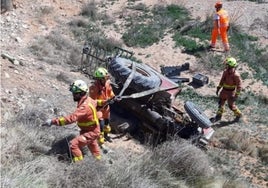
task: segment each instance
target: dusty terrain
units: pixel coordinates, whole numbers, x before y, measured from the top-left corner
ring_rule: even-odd
[[[56,28],[64,35],[68,36],[67,27],[67,23],[78,15],[83,5],[89,1],[83,0],[44,0],[37,3],[33,3],[29,0],[16,0],[14,3],[16,8],[1,15],[1,54],[7,54],[18,61],[12,62],[7,59],[1,58],[1,123],[7,121],[17,112],[25,108],[32,100],[40,99],[44,96],[52,96],[62,102],[60,107],[64,108],[64,111],[70,112],[73,108],[72,104],[72,100],[67,90],[67,83],[77,78],[86,79],[84,76],[77,72],[70,72],[70,67],[63,67],[59,64],[49,64],[38,59],[29,51],[28,47],[40,36],[46,36]],[[213,71],[208,72],[199,67],[194,56],[182,53],[180,49],[174,47],[174,43],[168,34],[162,41],[147,48],[130,48],[129,50],[134,51],[137,58],[159,70],[160,65],[178,65],[187,62],[191,62],[191,69],[195,71],[184,72],[182,76],[191,78],[195,72],[201,71],[205,74],[209,74],[210,81],[217,83],[220,78],[217,72]],[[231,16],[239,22],[245,31],[260,38],[261,45],[268,45],[268,35],[267,22],[265,29],[265,24],[256,25],[257,20],[263,23],[268,20],[268,3],[260,4],[247,1],[224,1],[224,7],[231,12]],[[181,4],[187,7],[191,12],[194,18],[204,19],[207,15],[211,15],[214,10],[214,0],[205,0],[201,1],[189,0],[143,0],[136,2],[141,2],[149,6],[152,6],[157,3],[163,4],[172,3]],[[247,89],[259,94],[267,95],[268,88],[260,82],[256,82],[252,85],[251,80],[246,80],[242,86]],[[127,0],[119,0],[109,7],[109,14],[116,20],[122,12],[123,8],[127,3]],[[38,17],[38,12],[40,7],[53,7],[53,11],[45,16]],[[215,91],[205,86],[196,90],[203,95],[214,95]],[[121,41],[121,35],[113,30],[106,29],[106,35]],[[60,81],[54,78],[59,72],[68,77]],[[125,142],[116,141],[117,146],[121,144],[128,149],[129,141]],[[254,183],[264,186],[266,182],[258,182],[258,179],[253,179]],[[249,71],[252,70],[242,63],[241,69]],[[240,161],[242,166],[247,157]],[[139,145],[134,145],[135,149],[139,149]],[[251,177],[246,170],[245,175]],[[215,112],[206,112],[210,115]],[[84,44],[80,44],[79,49]],[[70,104],[65,106],[62,104]]]

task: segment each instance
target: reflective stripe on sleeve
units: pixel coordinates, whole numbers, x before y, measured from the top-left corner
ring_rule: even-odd
[[[65,125],[65,118],[64,117],[60,117],[59,120],[60,125],[63,126]]]
[[[97,100],[97,106],[102,106],[103,100]]]

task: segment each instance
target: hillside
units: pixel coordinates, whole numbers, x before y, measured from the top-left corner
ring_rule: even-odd
[[[160,65],[173,66],[189,62],[191,70],[180,73],[182,77],[191,78],[198,72],[209,76],[210,84],[200,88],[192,88],[190,84],[183,84],[182,95],[178,97],[177,104],[183,104],[184,100],[192,98],[203,108],[208,116],[213,116],[217,108],[215,92],[222,69],[222,60],[228,55],[238,55],[233,51],[228,54],[205,52],[200,57],[187,53],[175,44],[172,32],[167,32],[170,28],[165,31],[161,40],[147,47],[127,46],[122,38],[127,29],[132,26],[127,21],[132,21],[146,13],[147,9],[151,9],[157,4],[161,6],[172,4],[183,6],[191,13],[191,18],[203,21],[214,12],[214,0],[199,1],[189,0],[168,0],[164,1],[144,0],[137,1],[119,0],[100,1],[74,0],[46,0],[33,2],[29,0],[15,0],[13,10],[1,14],[1,123],[1,172],[7,172],[1,179],[1,185],[7,185],[7,187],[16,187],[10,179],[18,175],[15,170],[25,169],[13,159],[41,164],[39,173],[48,168],[46,177],[56,176],[56,170],[66,170],[69,178],[72,179],[79,172],[79,168],[86,171],[81,165],[74,167],[63,164],[53,155],[42,158],[44,154],[36,149],[46,150],[57,141],[77,132],[75,124],[63,129],[52,128],[44,129],[38,126],[46,119],[72,112],[75,106],[68,90],[68,86],[73,80],[80,79],[90,81],[86,76],[77,71],[81,62],[81,53],[84,42],[87,37],[106,37],[115,44],[119,44],[123,47],[135,53],[135,58],[151,66],[160,72]],[[262,188],[268,185],[267,168],[268,142],[267,111],[268,88],[264,80],[268,83],[267,78],[267,55],[262,55],[264,68],[258,74],[265,75],[260,79],[256,76],[256,70],[246,62],[240,61],[239,70],[245,77],[243,81],[243,93],[238,104],[242,109],[244,115],[241,122],[225,126],[221,125],[215,125],[216,132],[209,146],[209,150],[205,154],[195,153],[201,157],[214,159],[212,172],[219,176],[214,185],[224,188],[224,182],[232,178],[238,182],[234,187],[244,186]],[[243,32],[258,38],[257,43],[260,49],[268,47],[268,27],[267,23],[268,5],[265,1],[254,2],[250,1],[224,1],[224,7],[231,13],[231,17]],[[140,155],[150,151],[133,139],[121,138],[106,146],[125,155],[129,152],[137,153]],[[90,161],[91,168],[101,171],[107,166],[97,166]],[[233,118],[229,110],[222,120],[227,122]],[[50,184],[58,187],[63,186],[58,182],[66,177],[58,177],[60,179]],[[94,180],[91,185],[98,182],[100,187],[109,187],[105,183],[101,184],[101,180]],[[36,143],[35,149],[30,149],[30,154],[27,149],[31,147],[30,142]],[[199,59],[201,59],[209,64],[214,62],[210,69]],[[113,172],[115,179],[117,173],[123,172],[122,166],[117,172]],[[36,177],[39,177],[38,169],[30,169],[31,173],[37,171]],[[45,167],[49,163],[57,169]],[[23,174],[29,182],[33,178]],[[23,127],[23,125],[32,126],[33,130]],[[139,187],[145,187],[146,184],[142,185],[134,182]],[[32,140],[35,134],[38,140]],[[225,178],[220,177],[219,172],[223,174]],[[91,15],[93,20],[86,19]],[[101,23],[101,19],[105,20],[105,24]],[[84,33],[84,25],[88,32]],[[241,185],[240,180],[247,183]],[[24,155],[31,155],[29,159]],[[110,157],[116,161],[115,156]],[[12,166],[16,167],[13,172]],[[220,42],[217,47],[221,47]],[[159,155],[164,154],[159,151]],[[87,188],[87,184],[82,184]],[[49,187],[48,183],[45,187]]]

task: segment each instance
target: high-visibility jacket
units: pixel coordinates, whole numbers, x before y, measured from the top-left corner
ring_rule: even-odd
[[[112,99],[115,95],[112,88],[111,83],[112,82],[108,79],[103,86],[98,80],[96,81],[91,85],[89,90],[90,90],[89,94],[92,99],[97,100],[97,106],[102,107],[108,101],[106,100]],[[108,104],[106,107],[102,108],[101,109],[102,114],[104,119],[106,119],[110,117],[110,108]]]
[[[52,124],[54,124],[62,126],[76,122],[77,122],[77,124],[81,130],[82,131],[86,131],[93,130],[96,128],[100,129],[99,128],[99,121],[97,115],[96,106],[97,108],[97,102],[91,98],[85,95],[85,96],[82,97],[78,103],[75,112],[74,112],[69,115],[62,117],[52,119]]]
[[[219,27],[228,27],[229,25],[229,19],[228,12],[226,10],[222,9],[220,9],[215,15],[214,20],[216,21],[214,27],[218,28],[217,22],[219,19]]]
[[[233,69],[226,69],[223,73],[219,84],[218,87],[227,90],[231,91],[235,91],[235,94],[238,95],[239,95],[242,87],[242,83],[241,78],[238,72],[237,72]]]

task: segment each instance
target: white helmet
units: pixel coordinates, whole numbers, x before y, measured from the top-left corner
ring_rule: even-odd
[[[88,91],[88,85],[82,80],[77,80],[72,84],[71,83],[70,88],[69,90],[73,93],[89,92]]]

